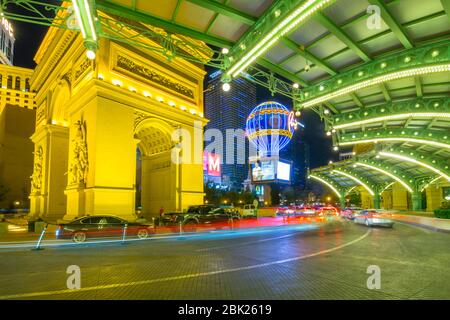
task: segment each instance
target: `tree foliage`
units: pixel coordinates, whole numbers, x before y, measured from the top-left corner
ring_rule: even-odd
[[[211,204],[226,204],[238,206],[244,204],[251,204],[256,197],[253,193],[248,190],[242,191],[234,191],[217,189],[213,186],[212,188],[208,182],[205,186],[205,201]]]

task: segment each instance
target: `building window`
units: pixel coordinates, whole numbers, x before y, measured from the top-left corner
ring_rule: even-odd
[[[30,80],[28,77],[25,82],[25,91],[28,92],[30,91]]]
[[[21,83],[20,78],[21,77],[16,77],[15,80],[15,90],[19,90],[21,89],[20,86],[20,81]]]
[[[11,40],[7,40],[8,44],[8,45],[6,53],[8,59],[11,60],[12,52],[12,44]]]
[[[7,83],[7,87],[8,89],[12,89],[13,85],[13,78],[12,76],[8,76]]]

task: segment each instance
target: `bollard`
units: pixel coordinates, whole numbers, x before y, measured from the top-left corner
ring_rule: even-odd
[[[182,235],[183,232],[182,227],[182,221],[180,221],[179,224],[179,235]]]
[[[40,236],[37,244],[35,248],[31,250],[44,250],[44,249],[40,247],[42,240],[46,232],[48,225],[49,224],[46,224]]]
[[[122,243],[123,244],[127,243],[125,241],[127,228],[127,224],[125,223],[123,228]]]

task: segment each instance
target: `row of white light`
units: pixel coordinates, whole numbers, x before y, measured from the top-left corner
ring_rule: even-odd
[[[228,75],[233,75],[233,77],[237,77],[240,73],[258,58],[262,54],[279,40],[279,38],[290,32],[293,28],[310,16],[325,5],[335,0],[323,0],[319,1],[315,0],[308,0],[301,5],[292,13],[283,20],[254,47],[231,68],[227,72]]]
[[[403,180],[387,171],[382,169],[375,166],[370,165],[365,163],[359,162],[358,161],[355,165],[364,167],[369,168],[382,173],[386,175],[403,185],[408,191],[412,193],[413,191],[413,189],[406,183]]]
[[[339,90],[335,91],[314,99],[304,102],[303,105],[305,107],[310,107],[349,93],[368,87],[389,81],[410,77],[426,74],[436,73],[441,72],[450,71],[450,64],[444,64],[440,65],[430,66],[410,69],[408,70],[398,71],[388,74],[380,76],[354,84],[355,85],[350,85]]]
[[[195,109],[189,109],[189,114],[190,112],[193,116],[194,115],[198,114],[198,116],[203,117],[204,116],[202,112],[197,112],[197,110]],[[122,87],[123,85],[122,81],[115,79],[111,81],[113,85],[117,86]],[[154,96],[149,92],[147,91],[143,91],[142,93],[144,97],[148,98],[152,98]],[[155,99],[160,103],[164,103],[164,98],[158,95]],[[168,101],[167,104],[172,107],[176,107],[176,103],[173,101]],[[137,89],[129,85],[129,89],[131,92],[138,93]],[[183,111],[187,111],[188,109],[186,106],[182,105],[178,108]],[[104,80],[103,76],[99,75],[99,80]]]
[[[385,191],[395,183],[395,181],[390,183],[379,193],[381,194]]]
[[[434,172],[448,180],[450,183],[450,176],[447,175],[441,171],[437,169],[432,166],[412,158],[397,154],[393,153],[385,152],[381,152],[380,151],[379,156],[381,156],[398,159],[401,160],[413,163],[428,169]]]
[[[331,172],[336,173],[337,173],[347,177],[353,180],[362,186],[373,196],[375,195],[375,192],[366,184],[359,179],[345,172],[338,170],[336,170],[336,169]]]
[[[439,176],[435,178],[424,186],[421,190],[421,192],[422,192],[432,184],[436,182],[442,178],[444,177],[441,176]]]
[[[359,126],[372,123],[381,122],[389,120],[393,120],[406,119],[411,117],[426,118],[450,118],[450,113],[407,113],[403,114],[399,114],[373,118],[349,123],[333,126],[334,129],[342,129],[350,127]]]
[[[427,140],[422,139],[406,138],[398,137],[395,137],[391,138],[376,138],[360,140],[341,142],[338,144],[341,146],[345,146],[358,144],[371,143],[376,143],[386,141],[398,141],[409,142],[418,143],[423,145],[427,145],[441,148],[450,149],[450,145],[448,144]]]
[[[337,189],[332,185],[325,180],[312,174],[311,173],[308,177],[308,178],[312,178],[321,182],[328,186],[330,189],[334,191],[339,198],[341,198],[341,195]]]
[[[346,195],[350,194],[357,186],[354,186],[352,187],[348,190],[346,191]]]

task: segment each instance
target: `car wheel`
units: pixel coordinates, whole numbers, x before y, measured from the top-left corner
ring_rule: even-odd
[[[138,230],[138,231],[137,235],[139,239],[144,239],[148,238],[149,235],[147,230],[145,229],[142,229]]]
[[[83,232],[75,232],[72,237],[73,242],[78,243],[82,243],[86,241],[86,234]]]

